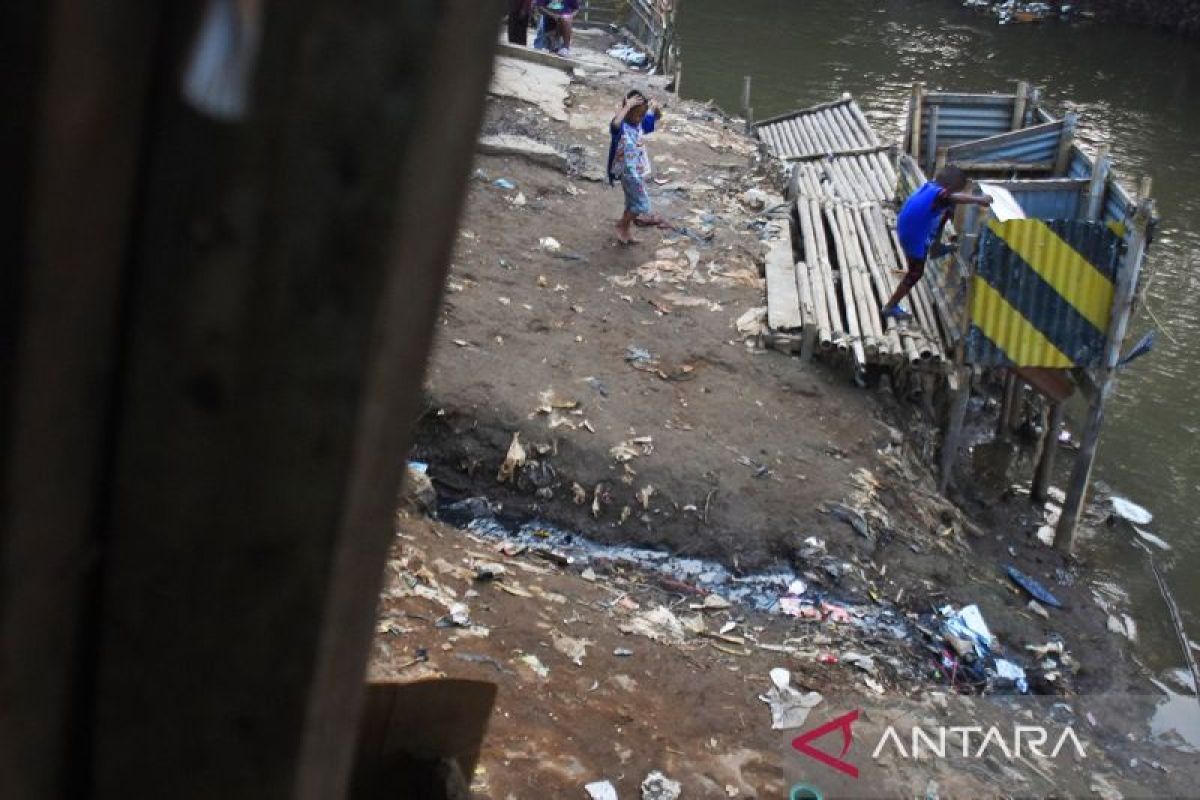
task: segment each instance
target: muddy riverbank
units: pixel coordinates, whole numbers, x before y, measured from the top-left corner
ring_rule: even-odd
[[[738,581],[758,587],[712,630],[764,643],[797,642],[744,662],[746,646],[716,640],[719,669],[690,686],[686,658],[654,680],[640,680],[628,703],[653,709],[656,731],[641,749],[703,774],[703,758],[680,743],[696,732],[676,716],[701,700],[707,681],[738,698],[721,718],[702,715],[701,726],[753,738],[771,777],[729,783],[745,796],[771,796],[786,776],[786,740],[752,717],[764,708],[745,692],[767,690],[761,679],[778,655],[816,691],[879,697],[969,687],[956,669],[943,668],[942,611],[976,605],[1006,657],[1024,669],[1033,691],[1053,695],[1148,692],[1125,634],[1110,631],[1109,617],[1123,618],[1125,599],[1107,596],[1108,611],[1096,603],[1098,576],[1063,560],[1033,535],[1044,514],[1021,495],[964,482],[954,496],[966,511],[937,495],[931,470],[937,442],[918,406],[897,400],[885,378],[876,389],[856,386],[844,364],[810,363],[764,348],[753,311],[763,305],[762,258],[777,229],[778,164],[761,161],[738,125],[707,106],[664,95],[659,84],[581,49],[581,67],[554,92],[525,64],[500,69],[513,80],[490,99],[484,136],[526,136],[564,156],[480,155],[453,263],[413,458],[427,463],[444,518],[468,529],[459,533],[416,521],[400,524],[403,539],[458,565],[462,549],[523,559],[528,550],[553,549],[573,632],[510,595],[489,593],[489,656],[518,675],[513,655],[554,647],[549,624],[571,638],[609,624],[578,609],[597,605],[588,592],[635,584],[653,598],[636,601],[644,611],[660,604],[681,614],[713,594],[728,602]],[[675,228],[640,230],[641,245],[620,247],[611,233],[622,195],[602,181],[607,121],[624,90],[637,86],[665,100],[666,117],[648,143],[656,172],[650,188],[656,207]],[[434,666],[447,674],[490,670],[451,658],[458,645],[426,625],[409,624],[400,643],[382,626],[377,672],[390,675],[413,640],[451,645]],[[593,705],[581,678],[553,693],[553,710],[583,724]],[[1065,608],[1039,610],[1002,570],[1011,564],[1049,587]],[[492,667],[507,687],[506,712],[533,685]],[[522,706],[519,723],[505,715],[499,728],[515,737],[542,709]],[[843,662],[846,652],[888,661],[878,675]],[[587,750],[592,771],[622,769],[623,760]],[[470,572],[456,575],[456,593],[483,592]],[[1061,641],[1066,664],[1029,650]],[[651,551],[695,565],[658,570]],[[398,589],[384,613],[411,608],[409,595]],[[524,80],[536,82],[536,104],[521,96]],[[1124,776],[1135,785],[1175,773]],[[554,745],[582,759],[577,739]],[[611,735],[613,720],[604,718],[593,735]],[[606,658],[593,680],[603,683],[611,666]],[[902,629],[904,636],[884,635],[880,625]]]

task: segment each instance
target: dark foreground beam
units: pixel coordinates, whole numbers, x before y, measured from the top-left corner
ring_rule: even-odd
[[[470,0],[292,0],[268,5],[250,115],[240,124],[207,120],[179,101],[178,76],[195,31],[195,5],[63,0],[17,17],[36,46],[29,75],[3,77],[5,89],[27,89],[36,116],[18,138],[34,166],[4,191],[27,208],[10,276],[2,366],[3,509],[0,513],[0,769],[6,797],[329,798],[343,796],[352,760],[376,600],[442,284],[479,126],[500,8]]]

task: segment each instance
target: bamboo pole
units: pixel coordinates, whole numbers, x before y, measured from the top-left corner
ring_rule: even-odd
[[[860,231],[863,243],[867,269],[875,289],[873,305],[881,309],[895,289],[890,284],[880,263],[878,248],[865,217],[865,211],[860,208],[857,213],[852,214],[852,221]],[[889,351],[897,357],[901,356],[904,350],[896,321],[889,317],[881,326],[887,330],[884,334],[889,344]]]
[[[802,330],[803,334],[801,356],[806,361],[812,357],[814,346],[818,331],[818,327],[808,266],[801,260],[794,265],[801,316]]]
[[[877,353],[884,353],[886,345],[879,312],[873,301],[873,294],[870,288],[867,269],[859,237],[850,219],[851,213],[850,207],[843,205],[836,209],[840,229],[844,238],[844,244],[849,262],[848,266],[854,279],[853,283],[860,325],[869,344],[874,346]]]
[[[860,325],[857,303],[853,289],[853,282],[850,278],[845,247],[837,222],[833,204],[827,204],[824,209],[833,240],[839,268],[840,286],[846,323],[856,361],[861,366],[865,365],[868,349],[872,354],[878,350],[873,340],[867,341],[867,336]]]
[[[926,169],[936,168],[938,140],[938,131],[940,124],[940,106],[934,105],[930,107],[929,118],[929,129],[927,142],[925,143],[926,151]]]
[[[797,211],[805,244],[805,259],[809,265],[814,291],[814,302],[818,317],[819,337],[822,349],[826,349],[833,344],[833,330],[840,330],[840,320],[836,308],[836,302],[831,285],[826,280],[826,270],[822,267],[825,260],[822,247],[818,244],[817,237],[819,229],[814,227],[814,220],[812,210],[813,198],[801,198],[797,204]]]

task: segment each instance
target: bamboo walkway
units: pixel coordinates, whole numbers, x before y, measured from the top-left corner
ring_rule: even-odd
[[[923,280],[906,301],[914,318],[902,323],[882,319],[879,312],[902,278],[906,263],[895,229],[894,207],[899,177],[890,152],[880,146],[876,135],[851,96],[765,122],[756,127],[759,137],[779,156],[790,162],[789,198],[794,201],[790,241],[772,250],[767,265],[768,324],[777,340],[792,350],[797,342],[806,353],[838,351],[851,356],[857,366],[944,365],[955,330],[951,319]]]

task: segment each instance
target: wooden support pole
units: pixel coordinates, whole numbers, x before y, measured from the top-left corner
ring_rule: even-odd
[[[928,138],[925,144],[926,151],[925,158],[925,170],[935,169],[938,155],[938,130],[940,122],[940,106],[934,105],[930,108],[929,117],[929,125]]]
[[[747,134],[751,133],[754,127],[753,116],[753,110],[751,104],[752,80],[752,76],[746,75],[744,78],[741,100],[741,106],[743,117],[745,121],[745,130]]]
[[[935,176],[939,174],[944,169],[947,164],[948,158],[948,148],[944,146],[937,148],[933,174]]]
[[[1087,206],[1086,219],[1094,221],[1100,220],[1103,212],[1103,203],[1111,168],[1109,145],[1105,144],[1099,146],[1093,166],[1093,171],[1087,193]]]
[[[1041,123],[1041,117],[1039,113],[1041,109],[1042,91],[1040,87],[1034,87],[1030,90],[1027,106],[1027,117],[1031,120],[1031,124],[1035,125]]]
[[[395,500],[420,405],[424,368],[483,111],[499,20],[470,0],[349,4],[328,0],[268,4],[247,118],[217,122],[182,104],[177,76],[196,34],[193,15],[173,4],[62,2],[15,9],[9,23],[31,50],[0,78],[23,133],[1,156],[7,207],[22,209],[0,226],[21,229],[7,252],[0,290],[4,333],[0,363],[0,704],[0,784],[6,797],[341,798],[348,783],[386,553],[395,540]]]
[[[1009,405],[1005,426],[1010,433],[1016,430],[1023,417],[1026,399],[1025,382],[1022,378],[1014,375],[1012,400]]]
[[[1054,176],[1065,176],[1068,170],[1078,122],[1078,115],[1074,112],[1070,112],[1065,115],[1063,122],[1063,127],[1054,168]]]
[[[1090,402],[1087,421],[1082,435],[1081,448],[1076,458],[1067,489],[1063,512],[1056,531],[1055,547],[1065,553],[1072,553],[1076,528],[1085,503],[1099,439],[1102,430],[1107,402],[1115,390],[1116,372],[1128,326],[1146,248],[1149,225],[1153,212],[1153,201],[1144,197],[1139,203],[1133,225],[1134,231],[1120,270],[1103,360],[1097,379],[1098,388]]]
[[[1040,451],[1031,487],[1031,497],[1035,502],[1044,503],[1049,499],[1048,493],[1052,481],[1058,446],[1057,438],[1064,414],[1064,403],[1051,403],[1040,444]]]
[[[916,81],[912,86],[910,102],[909,137],[909,154],[919,162],[921,153],[922,127],[922,109],[924,90],[924,84]]]
[[[1014,105],[1014,109],[1010,127],[1011,130],[1016,131],[1025,127],[1025,119],[1028,102],[1029,88],[1028,82],[1022,80],[1018,82]]]
[[[953,374],[950,408],[942,444],[939,485],[939,491],[944,494],[948,489],[956,464],[971,391],[972,372],[969,367],[957,366]]]

